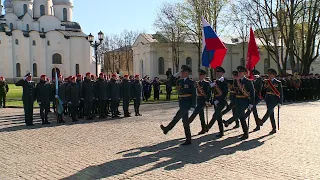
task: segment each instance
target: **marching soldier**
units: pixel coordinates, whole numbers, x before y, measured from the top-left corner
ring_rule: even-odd
[[[50,107],[50,103],[52,91],[52,88],[50,84],[46,82],[46,75],[41,75],[40,80],[40,82],[36,85],[36,89],[37,101],[40,107],[40,114],[43,126],[45,124],[50,124],[48,120],[48,115]]]
[[[31,73],[28,73],[19,81],[14,85],[18,86],[22,86],[23,90],[23,92],[22,99],[24,108],[25,116],[25,122],[27,126],[33,126],[33,110],[34,102],[36,99],[36,93],[35,84],[32,80],[32,76]]]
[[[197,92],[197,105],[194,111],[190,117],[189,118],[189,123],[191,123],[196,117],[199,114],[202,130],[197,134],[200,135],[205,134],[208,130],[207,125],[205,121],[204,111],[204,107],[208,106],[210,107],[211,106],[210,102],[211,96],[211,89],[210,84],[209,82],[205,80],[206,75],[206,71],[202,70],[199,70],[198,72],[199,76],[199,80],[196,84]]]
[[[186,141],[181,145],[187,145],[191,144],[191,135],[189,123],[188,114],[189,110],[194,110],[194,109],[196,105],[196,100],[197,96],[196,93],[196,89],[194,81],[190,80],[189,75],[192,71],[188,66],[184,65],[182,65],[181,69],[181,77],[178,81],[177,84],[177,88],[179,95],[179,109],[178,111],[171,122],[166,127],[162,125],[160,126],[164,134],[167,134],[179,121],[182,117],[182,120],[186,137]]]
[[[122,100],[123,109],[124,113],[124,117],[130,117],[129,109],[129,105],[131,96],[132,86],[130,80],[129,82],[129,77],[128,75],[124,75],[124,77],[120,85],[120,96]]]
[[[248,70],[244,67],[242,66],[238,66],[237,68],[238,72],[237,87],[238,88],[236,92],[236,111],[235,116],[227,121],[224,121],[224,124],[227,128],[229,124],[231,124],[235,119],[240,119],[241,124],[243,131],[243,136],[239,138],[242,140],[248,139],[249,135],[248,131],[248,127],[246,123],[245,115],[245,111],[248,107],[250,111],[253,107],[255,96],[254,89],[252,81],[248,79],[245,76],[245,72],[246,74]]]
[[[140,107],[142,95],[142,86],[140,82],[140,77],[139,75],[135,75],[135,79],[132,85],[132,93],[133,91],[132,97],[134,101],[135,116],[141,116],[139,109]]]
[[[3,108],[1,107],[5,108],[6,106],[6,94],[7,94],[9,90],[8,83],[6,82],[4,77],[2,75],[0,78],[0,108]]]
[[[78,107],[78,118],[81,119],[84,117],[84,102],[82,98],[80,99],[80,103]],[[77,76],[76,83],[80,92],[79,92],[80,94],[79,95],[81,98],[82,87],[83,79],[81,74],[78,74]],[[67,86],[70,85],[71,81],[67,82],[69,83],[66,82]]]
[[[272,131],[269,133],[272,134],[276,133],[276,124],[274,116],[274,109],[278,104],[282,104],[283,102],[283,94],[281,81],[280,81],[274,78],[277,74],[277,72],[273,69],[269,69],[268,72],[269,79],[265,80],[264,88],[266,89],[266,95],[265,100],[267,107],[267,111],[261,121],[259,121],[260,126],[262,126],[266,121],[270,116],[270,118],[272,126]]]
[[[76,82],[76,77],[72,77],[71,79],[71,83],[68,87],[67,92],[67,100],[70,108],[70,112],[72,120],[72,122],[77,122],[77,113],[80,100],[80,89],[77,83]]]
[[[226,98],[228,94],[228,84],[223,75],[225,72],[225,70],[221,67],[220,66],[216,68],[216,72],[217,80],[213,81],[215,82],[210,84],[210,85],[213,89],[214,96],[213,99],[214,107],[215,111],[211,120],[208,125],[208,129],[209,131],[214,124],[216,120],[217,122],[218,120],[219,131],[220,131],[218,135],[216,136],[219,138],[223,137],[224,133],[224,131],[222,119],[222,111],[227,104]]]
[[[93,104],[95,97],[94,98],[95,91],[94,93],[95,88],[94,87],[94,83],[91,79],[91,73],[87,72],[89,73],[86,73],[86,77],[82,84],[82,93],[81,93],[84,103],[84,107],[85,115],[87,120],[93,120],[94,117]]]
[[[118,118],[119,116],[117,112],[119,104],[120,96],[120,88],[119,81],[116,79],[117,75],[115,74],[113,74],[109,84],[110,92],[109,97],[110,95],[111,103],[111,110],[112,118]]]
[[[261,94],[264,83],[264,82],[260,76],[260,72],[256,70],[252,70],[252,72],[254,76],[253,85],[254,85],[255,95],[254,103],[252,109],[247,111],[245,115],[245,119],[250,115],[252,111],[255,119],[256,124],[256,128],[253,130],[256,131],[260,130],[259,121],[260,120],[259,116],[257,112],[257,106],[260,102],[262,100],[262,96]]]
[[[105,80],[104,75],[105,74],[101,73],[100,72],[99,77],[96,83],[96,93],[95,97],[97,98],[98,102],[99,118],[101,119],[105,118],[106,111],[105,113],[106,108],[107,92],[107,84]]]
[[[224,115],[230,111],[231,110],[232,110],[232,114],[233,116],[231,117],[235,116],[236,104],[236,92],[237,86],[236,88],[236,83],[238,76],[238,71],[233,71],[232,74],[233,76],[233,80],[230,81],[229,90],[229,95],[230,103],[224,111],[222,111],[222,115]],[[239,122],[239,120],[237,119],[235,121],[236,123],[235,127],[233,129],[239,128],[240,127]]]

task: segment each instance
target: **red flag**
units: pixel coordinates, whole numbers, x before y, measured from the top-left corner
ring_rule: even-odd
[[[254,33],[251,26],[250,31],[250,36],[248,48],[247,57],[246,67],[248,70],[250,74],[250,78],[252,79],[252,74],[251,72],[253,68],[254,70],[255,65],[259,62],[260,58],[260,56],[259,52],[258,47],[255,40]]]

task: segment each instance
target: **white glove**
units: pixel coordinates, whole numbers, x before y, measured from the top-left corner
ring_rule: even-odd
[[[27,78],[28,77],[23,77],[23,80],[26,80]]]
[[[179,77],[181,72],[178,72],[174,74],[173,77],[177,78],[178,77]]]
[[[251,104],[249,104],[248,108],[250,111],[253,107],[253,105]]]
[[[210,83],[210,86],[213,87],[216,85],[214,81],[213,83]]]
[[[69,104],[73,104],[70,102],[72,101],[68,102]]]
[[[190,109],[191,113],[192,112],[196,109],[192,107]]]
[[[55,98],[58,98],[58,95],[55,95]]]
[[[215,106],[217,106],[219,102],[218,100],[215,100],[214,103]]]
[[[84,100],[82,97],[81,100]]]
[[[212,106],[210,102],[206,102],[206,106],[208,107]]]

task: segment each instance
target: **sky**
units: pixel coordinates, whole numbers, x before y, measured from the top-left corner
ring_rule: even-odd
[[[157,11],[161,5],[165,2],[176,2],[182,0],[73,0],[73,21],[79,22],[84,32],[88,34],[91,33],[95,35],[101,30],[106,34],[120,34],[123,30],[144,31],[147,33],[153,33],[156,31],[153,25],[157,15]],[[3,5],[4,0],[1,0]]]

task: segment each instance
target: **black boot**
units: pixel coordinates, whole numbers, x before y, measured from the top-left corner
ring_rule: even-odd
[[[183,146],[190,145],[191,143],[191,139],[187,139],[184,143],[180,144]]]
[[[124,113],[124,117],[131,117],[128,111],[125,111]]]
[[[248,138],[248,134],[245,134],[238,139],[243,140],[249,139]]]
[[[167,128],[162,125],[160,125],[160,127],[165,135],[169,132],[168,131]]]

